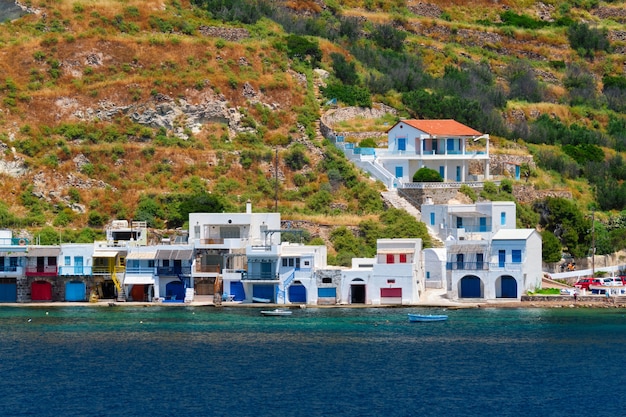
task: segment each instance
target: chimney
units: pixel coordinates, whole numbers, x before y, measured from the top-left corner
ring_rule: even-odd
[[[247,214],[251,214],[252,213],[252,209],[251,202],[248,198],[246,205],[246,212]]]

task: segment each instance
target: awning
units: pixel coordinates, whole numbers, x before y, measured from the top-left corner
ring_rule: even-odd
[[[447,245],[447,252],[455,254],[462,253],[468,254],[475,253],[485,253],[488,248],[486,244],[482,245],[469,244],[467,245]]]
[[[27,257],[56,257],[60,254],[61,250],[60,248],[50,247],[32,247],[32,246],[28,248]]]
[[[156,252],[131,252],[131,253],[127,255],[126,259],[129,260],[154,260],[156,257]]]
[[[118,252],[116,251],[94,251],[93,256],[93,258],[115,258],[118,254]]]
[[[150,284],[154,285],[155,281],[153,275],[143,274],[127,274],[124,279],[124,285],[143,285]]]
[[[193,249],[186,249],[182,250],[176,249],[162,249],[157,251],[156,259],[161,260],[191,260],[193,253]]]

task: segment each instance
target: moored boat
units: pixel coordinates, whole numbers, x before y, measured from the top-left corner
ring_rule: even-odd
[[[284,309],[276,309],[272,310],[263,310],[259,313],[264,316],[287,316],[292,314],[292,311]]]
[[[410,322],[425,322],[444,321],[448,319],[448,315],[433,315],[413,314],[409,313],[408,318]]]

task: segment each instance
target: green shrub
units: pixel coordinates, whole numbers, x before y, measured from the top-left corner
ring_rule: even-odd
[[[425,167],[421,167],[413,176],[413,182],[443,182],[443,179],[439,173],[435,170]]]

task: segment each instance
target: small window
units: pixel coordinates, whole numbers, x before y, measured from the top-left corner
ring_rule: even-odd
[[[501,226],[505,226],[506,224],[506,212],[501,212],[501,222],[500,220]]]
[[[512,262],[515,263],[521,263],[522,259],[521,250],[512,250]]]
[[[430,279],[430,271],[426,271],[426,279]]]
[[[69,256],[65,256],[64,259],[64,264],[67,266],[71,265],[71,257]]]
[[[288,266],[288,262],[287,258],[283,258],[282,261],[282,265],[283,267],[287,267]]]
[[[303,261],[304,267],[310,267],[310,261],[306,260],[308,261]]]
[[[149,260],[148,262],[148,266],[149,268],[153,268],[155,265],[155,261],[153,260]]]
[[[322,278],[322,283],[325,284],[332,284],[332,278]]]
[[[400,254],[399,257],[399,262],[402,263],[407,263],[407,255],[405,254]]]
[[[394,255],[392,254],[387,254],[386,257],[386,263],[389,264],[393,264],[394,262]]]
[[[434,213],[430,213],[430,224],[433,225],[435,224],[435,213],[433,212]]]
[[[393,284],[397,281],[394,279],[388,279],[387,282],[389,284]]]
[[[48,257],[48,265],[51,266],[56,266],[57,264],[57,258],[55,257]]]

